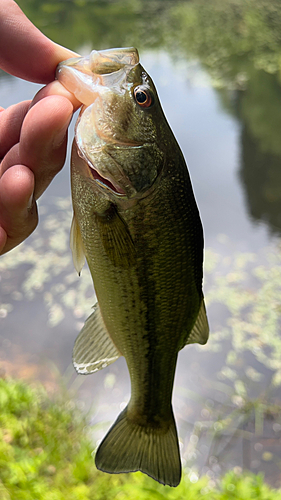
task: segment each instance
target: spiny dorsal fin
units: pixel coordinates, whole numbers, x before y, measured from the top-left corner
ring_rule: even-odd
[[[205,306],[204,299],[202,299],[202,300],[199,312],[196,321],[190,334],[187,339],[185,345],[193,343],[198,343],[203,345],[207,342],[209,334],[209,327]]]
[[[102,318],[99,306],[97,304],[94,311],[86,321],[74,344],[73,353],[73,363],[77,372],[81,374],[88,374],[93,373],[107,366],[115,361],[121,355],[113,343],[108,333]]]
[[[70,240],[70,246],[72,253],[73,260],[74,266],[79,275],[80,274],[85,262],[85,254],[80,229],[76,219],[75,214],[73,214],[72,225],[71,223]]]

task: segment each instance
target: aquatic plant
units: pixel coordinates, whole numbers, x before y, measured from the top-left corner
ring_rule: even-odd
[[[87,417],[80,412],[74,401],[65,394],[58,393],[50,398],[41,385],[30,386],[21,381],[0,378],[0,494],[1,500],[63,500],[113,500],[117,499],[156,500],[164,499],[177,500],[199,500],[203,499],[214,500],[248,500],[252,498],[256,500],[281,500],[281,491],[272,489],[264,483],[262,476],[246,475],[230,472],[223,478],[218,488],[209,485],[209,479],[205,477],[198,479],[184,477],[178,488],[174,489],[157,484],[151,479],[139,473],[133,474],[109,475],[98,472],[95,468],[92,453],[93,447],[87,423]]]
[[[90,275],[87,268],[83,269],[83,279],[79,279],[77,273],[74,269],[69,244],[69,236],[71,220],[71,202],[69,198],[58,198],[52,201],[56,209],[56,213],[44,206],[40,206],[40,213],[43,218],[42,223],[36,233],[21,245],[5,255],[0,260],[0,272],[2,283],[2,295],[0,301],[0,318],[5,318],[13,309],[16,302],[23,299],[32,300],[41,292],[48,311],[48,321],[50,326],[55,326],[63,320],[65,309],[71,309],[78,323],[77,329],[81,329],[81,318],[85,320],[96,300]],[[11,280],[11,272],[23,265],[26,270],[20,285],[17,281]]]
[[[218,375],[220,379],[227,379],[234,383],[236,394],[243,398],[249,396],[246,385],[255,384],[259,387],[264,374],[264,368],[268,369],[267,393],[274,392],[274,388],[281,386],[281,339],[279,334],[281,325],[281,249],[279,245],[266,248],[259,255],[251,253],[230,253],[222,262],[219,255],[214,253],[210,249],[206,251],[207,298],[208,305],[219,303],[226,307],[228,317],[224,327],[212,332],[211,340],[206,348],[218,352],[224,342],[229,342],[225,363]],[[244,371],[244,381],[239,381],[238,372]],[[251,353],[251,358],[245,358],[246,353]],[[207,285],[209,276],[211,276],[210,286]],[[226,240],[226,244],[231,245],[231,242]]]
[[[227,255],[224,259],[210,248],[205,251],[205,286],[208,309],[218,304],[225,307],[227,318],[218,328],[212,328],[210,339],[206,346],[197,349],[219,352],[228,341],[227,354],[223,355],[225,362],[218,375],[220,379],[230,380],[234,385],[244,362],[245,383],[256,383],[259,388],[263,376],[262,367],[266,368],[271,374],[269,386],[273,389],[281,385],[281,339],[279,334],[281,315],[281,251],[278,246],[264,249],[260,254],[238,253],[233,252],[230,241],[225,240],[223,253]],[[77,328],[81,327],[81,322],[87,317],[96,300],[90,275],[88,268],[82,269],[83,277],[79,278],[73,267],[69,245],[69,231],[71,220],[71,203],[69,199],[59,198],[52,200],[57,212],[48,211],[47,206],[39,206],[42,216],[42,223],[33,235],[21,245],[0,258],[0,268],[2,291],[0,298],[0,321],[12,312],[19,300],[32,300],[41,293],[49,314],[49,325],[54,326],[61,322],[67,309],[71,310],[78,323]],[[253,358],[250,360],[243,357],[246,352],[250,352],[259,365],[247,370],[246,364],[253,364]],[[247,395],[247,391],[241,382],[236,385],[236,393]],[[22,269],[20,281],[14,279],[15,270]]]
[[[205,255],[205,279],[206,301],[211,320],[211,333],[209,342],[203,347],[197,347],[202,358],[197,391],[179,387],[176,391],[185,400],[194,399],[193,421],[186,433],[188,437],[184,444],[183,456],[191,475],[194,471],[193,465],[197,459],[194,453],[203,440],[208,443],[209,456],[216,456],[218,461],[227,467],[226,455],[231,462],[231,454],[236,438],[248,443],[252,450],[253,460],[244,460],[244,466],[248,469],[253,461],[261,468],[274,461],[278,469],[278,450],[271,446],[270,441],[265,442],[256,462],[255,444],[260,442],[266,427],[268,438],[278,438],[281,430],[280,403],[281,368],[281,339],[279,334],[281,314],[281,253],[278,246],[264,249],[259,255],[233,251],[230,240],[220,237],[222,254],[207,248]],[[51,210],[41,205],[40,210],[43,214],[41,225],[31,237],[19,247],[0,258],[0,269],[2,292],[0,298],[0,321],[4,327],[6,317],[14,311],[20,300],[32,300],[40,294],[47,308],[50,327],[62,323],[66,314],[73,314],[77,331],[88,315],[95,300],[91,278],[88,270],[84,268],[81,279],[74,270],[68,245],[71,210],[69,199],[60,198],[53,201]],[[217,367],[212,376],[204,372],[204,359],[213,359],[212,364]],[[269,453],[266,461],[262,458],[264,453]],[[56,212],[52,212],[55,204]]]

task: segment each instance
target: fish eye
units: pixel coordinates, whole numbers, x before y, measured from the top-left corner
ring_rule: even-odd
[[[153,102],[152,97],[148,89],[140,86],[139,86],[134,89],[134,97],[136,101],[139,105],[140,106],[144,108],[147,108],[151,106]]]

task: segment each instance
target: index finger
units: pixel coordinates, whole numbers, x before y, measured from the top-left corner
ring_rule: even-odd
[[[12,0],[0,0],[0,67],[11,74],[29,81],[40,83],[48,83],[55,79],[55,73],[56,67],[60,61],[64,60],[77,55],[71,51],[54,43],[39,31],[24,14],[16,3]]]

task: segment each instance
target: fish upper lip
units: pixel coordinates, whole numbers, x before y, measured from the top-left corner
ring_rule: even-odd
[[[77,56],[61,62],[58,67],[67,66],[74,68],[83,73],[91,75],[104,75],[116,72],[127,67],[133,68],[135,66],[139,63],[139,57],[138,50],[134,47],[125,47],[127,48],[117,49],[93,50],[88,56]]]
[[[137,49],[131,47],[123,49],[110,49],[102,51],[92,51],[89,56],[72,58],[61,62],[58,66],[56,76],[59,81],[71,92],[72,92],[81,103],[87,106],[91,104],[95,98],[95,94],[106,91],[108,89],[118,94],[123,94],[127,76],[131,69],[139,64],[139,57]],[[84,93],[82,96],[78,83],[83,83]]]

